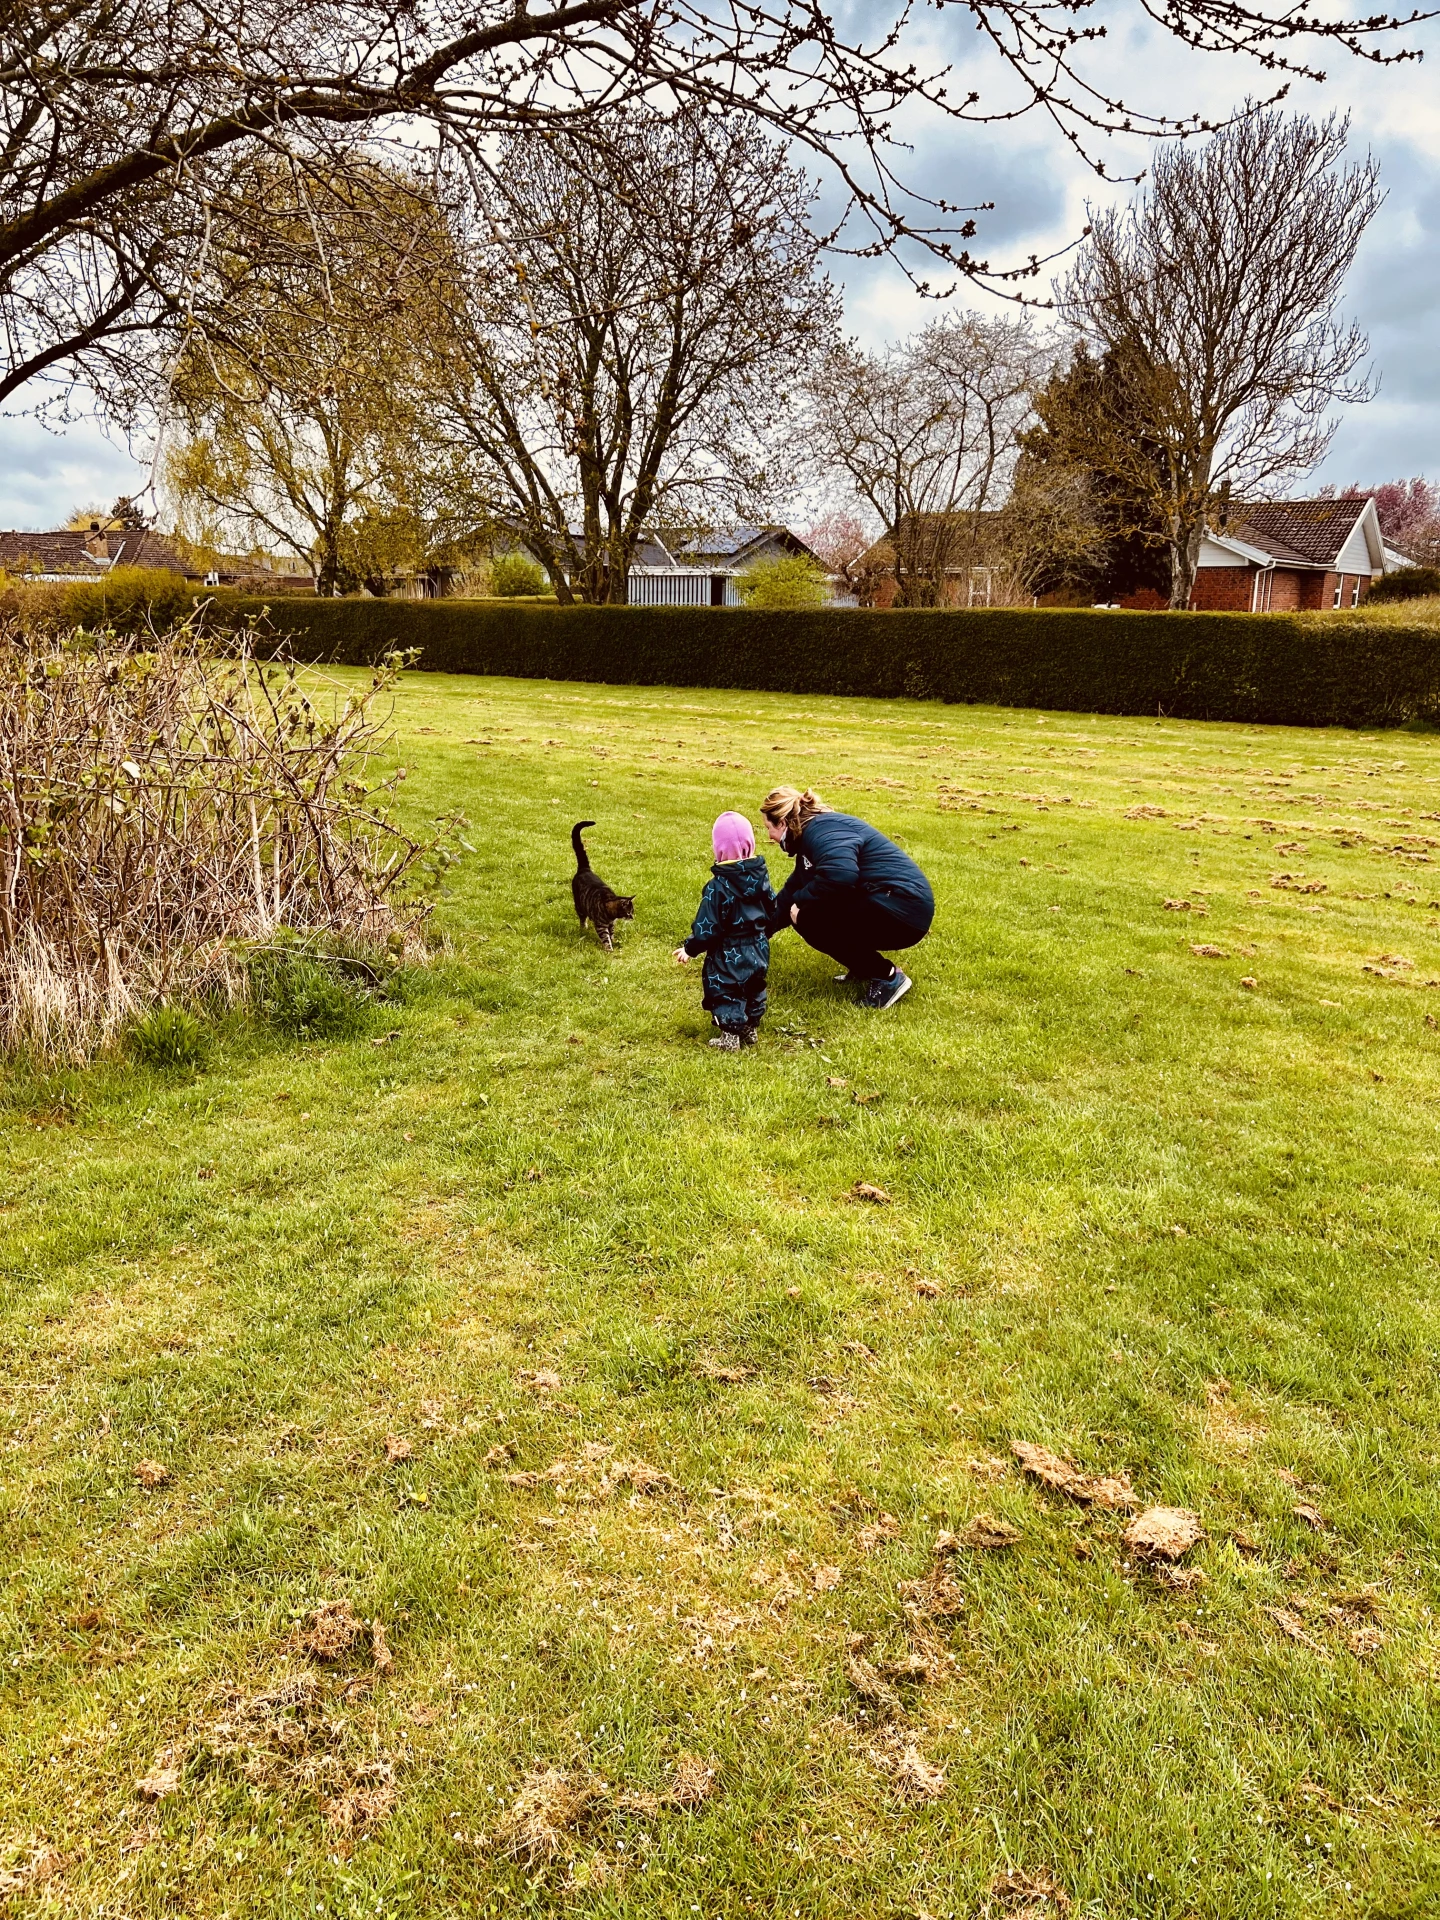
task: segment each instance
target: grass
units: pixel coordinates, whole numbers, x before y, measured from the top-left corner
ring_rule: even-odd
[[[127,1916],[463,1915],[787,1916],[1059,1914],[1052,1881],[1076,1917],[1417,1916],[1440,1904],[1435,1778],[1437,1065],[1440,1061],[1440,741],[926,706],[413,677],[396,711],[414,820],[463,804],[478,848],[441,909],[448,950],[353,1037],[295,1044],[237,1024],[190,1070],[124,1060],[43,1079],[12,1069],[0,1109],[6,1581],[0,1606],[0,1863],[15,1911]],[[788,777],[900,835],[933,877],[942,911],[898,1010],[863,1016],[793,935],[776,940],[770,1017],[754,1054],[710,1053],[696,974],[670,962],[707,872],[709,821]],[[1197,1585],[1169,1585],[1123,1548],[1124,1513],[1078,1504],[1020,1475],[1017,1438],[1201,1516]],[[568,901],[568,826],[585,816],[598,869],[639,901],[612,957],[578,935]],[[984,1512],[1017,1530],[1013,1548],[932,1550]]]

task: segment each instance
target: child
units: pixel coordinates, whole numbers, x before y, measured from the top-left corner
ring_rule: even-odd
[[[767,928],[775,905],[765,858],[756,855],[753,829],[741,814],[726,811],[716,820],[711,834],[715,860],[712,879],[705,886],[690,937],[674,952],[674,960],[683,965],[698,954],[705,953],[703,1007],[711,1013],[718,1033],[708,1044],[726,1052],[755,1045],[758,1027],[765,1011],[769,947]]]

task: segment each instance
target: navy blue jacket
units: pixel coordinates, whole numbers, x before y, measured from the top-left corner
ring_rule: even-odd
[[[734,991],[767,972],[769,961],[768,931],[776,906],[765,858],[755,855],[741,861],[714,864],[713,877],[704,888],[690,936],[682,943],[692,957],[705,953],[705,1005],[734,997]]]
[[[928,930],[935,908],[933,892],[920,867],[892,841],[860,818],[837,812],[824,812],[812,817],[798,837],[787,836],[784,848],[795,856],[795,869],[778,896],[771,931],[789,923],[790,908],[828,904],[855,890],[880,904],[909,925]]]

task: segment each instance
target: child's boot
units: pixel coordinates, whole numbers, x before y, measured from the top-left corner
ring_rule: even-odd
[[[741,1047],[753,1047],[757,1044],[758,1028],[757,1024],[748,1024],[740,1031],[739,1040]]]
[[[742,1038],[740,1034],[729,1030],[723,1030],[709,1040],[708,1045],[713,1048],[724,1051],[731,1052],[740,1050],[742,1043]]]

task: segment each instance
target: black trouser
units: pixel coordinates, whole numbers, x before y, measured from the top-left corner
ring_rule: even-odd
[[[794,927],[807,944],[841,962],[857,979],[889,979],[894,969],[881,950],[902,950],[918,944],[929,932],[934,910],[924,901],[912,901],[901,896],[872,897],[855,888],[812,905],[802,904]]]

